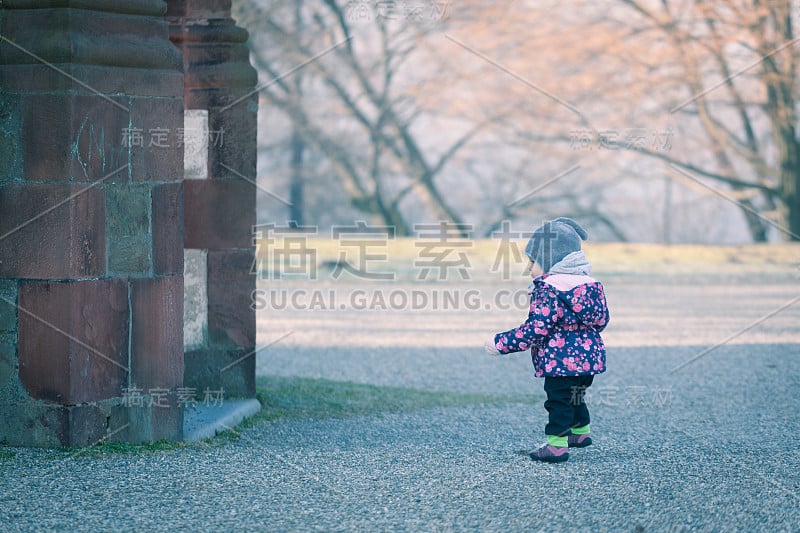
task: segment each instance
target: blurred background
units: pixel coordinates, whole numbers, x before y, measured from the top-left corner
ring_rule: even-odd
[[[334,225],[363,220],[370,224],[395,227],[398,236],[415,235],[414,224],[448,221],[473,238],[488,237],[509,220],[516,229],[529,229],[554,216],[573,216],[588,227],[593,240],[608,241],[704,244],[737,244],[800,240],[800,144],[797,137],[797,66],[800,47],[795,36],[800,6],[787,0],[651,1],[647,0],[462,2],[417,0],[234,0],[234,16],[251,34],[252,60],[260,75],[259,184],[271,194],[259,194],[259,223],[314,225],[324,234]]]

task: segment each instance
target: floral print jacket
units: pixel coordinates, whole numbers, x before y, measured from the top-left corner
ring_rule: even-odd
[[[605,349],[600,333],[608,323],[609,316],[602,284],[588,276],[565,274],[544,275],[535,279],[530,286],[531,301],[528,319],[521,326],[495,335],[495,346],[501,354],[523,351],[530,348],[536,377],[574,376],[599,374],[606,370]]]

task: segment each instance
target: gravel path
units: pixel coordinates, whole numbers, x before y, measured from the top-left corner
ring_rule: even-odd
[[[800,303],[793,305],[680,369],[676,368],[800,295],[796,280],[764,281],[759,287],[743,282],[738,295],[699,283],[690,289],[666,277],[660,280],[617,279],[607,283],[615,324],[609,331],[609,372],[597,379],[589,397],[597,445],[572,452],[568,464],[535,464],[518,452],[540,444],[546,415],[540,404],[456,407],[338,420],[286,420],[259,424],[243,431],[240,440],[200,443],[172,451],[94,457],[47,450],[0,448],[9,458],[0,458],[0,531],[71,529],[99,531],[116,530],[358,530],[609,531],[797,531],[800,523],[800,426],[796,414],[800,409]],[[531,379],[527,355],[492,359],[475,347],[488,331],[519,323],[519,313],[422,313],[349,311],[333,313],[284,313],[283,318],[267,317],[260,322],[262,343],[292,328],[297,332],[260,355],[258,372],[440,390],[529,395],[542,400],[541,382]],[[639,329],[663,307],[674,342],[665,342],[668,327],[659,321],[650,337]],[[655,286],[654,296],[644,300],[642,287]],[[414,333],[392,337],[405,325]],[[763,342],[770,334],[780,342]]]

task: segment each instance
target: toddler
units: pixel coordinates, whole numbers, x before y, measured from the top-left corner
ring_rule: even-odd
[[[584,392],[592,383],[594,375],[605,371],[605,349],[600,333],[608,323],[609,317],[602,285],[590,276],[592,268],[581,249],[581,240],[587,239],[587,233],[575,220],[561,217],[546,223],[535,231],[525,247],[525,252],[531,262],[529,268],[533,280],[529,287],[531,298],[528,318],[521,326],[495,335],[486,341],[485,348],[490,355],[506,354],[530,349],[536,377],[545,377],[544,388],[547,397],[545,405],[550,420],[545,428],[547,443],[530,454],[531,459],[550,462],[568,461],[570,447],[580,448],[591,445],[589,412],[584,400]]]

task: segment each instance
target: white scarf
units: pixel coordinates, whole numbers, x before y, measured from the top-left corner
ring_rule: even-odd
[[[551,267],[548,273],[554,274],[590,275],[592,271],[592,266],[584,255],[584,252],[579,250],[571,253],[566,256],[560,261]]]

